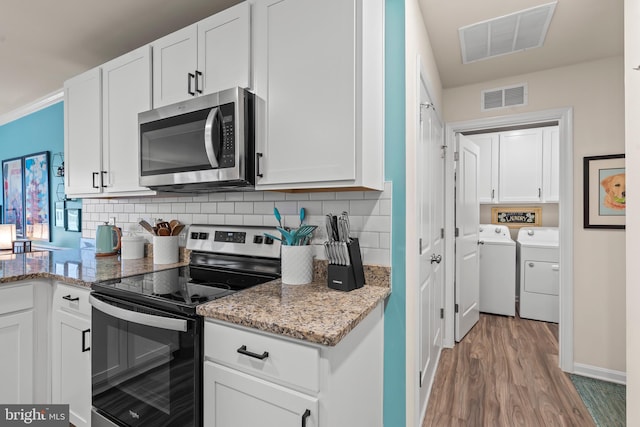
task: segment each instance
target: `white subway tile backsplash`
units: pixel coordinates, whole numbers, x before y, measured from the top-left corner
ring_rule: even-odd
[[[225,214],[233,214],[235,211],[235,204],[231,202],[220,202],[222,203],[218,203],[218,213]]]
[[[345,210],[350,214],[351,236],[359,238],[365,264],[390,265],[391,217],[391,185],[386,183],[384,192],[368,191],[293,193],[263,192],[212,193],[193,196],[176,196],[147,198],[83,199],[83,238],[94,239],[97,226],[113,217],[124,231],[139,230],[138,221],[143,218],[150,222],[160,218],[166,220],[177,219],[186,224],[222,224],[259,225],[273,227],[279,225],[273,214],[274,207],[278,208],[283,218],[283,226],[298,227],[300,223],[299,210],[304,207],[306,214],[305,223],[318,226],[311,241],[318,259],[325,259],[323,243],[327,238],[325,228],[325,215],[331,213],[338,215]]]
[[[349,207],[348,211],[350,215],[358,215],[362,216],[377,215],[379,214],[379,208],[377,200],[350,200]]]
[[[244,193],[242,192],[234,192],[232,193],[225,193],[226,195],[225,200],[228,201],[234,201],[232,202],[243,201],[244,199]]]
[[[251,202],[236,202],[235,205],[235,213],[238,214],[252,214],[254,210],[254,204]]]

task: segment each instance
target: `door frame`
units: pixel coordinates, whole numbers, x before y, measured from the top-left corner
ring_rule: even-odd
[[[574,372],[573,343],[573,214],[574,208],[573,107],[565,107],[534,112],[447,123],[445,127],[445,144],[451,152],[456,149],[455,133],[478,130],[529,124],[552,121],[557,121],[559,125],[560,149],[559,157],[560,167],[560,191],[559,214],[560,248],[560,283],[559,288],[560,312],[559,335],[559,367],[566,372]],[[454,260],[455,204],[454,189],[454,156],[447,156],[445,167],[445,259]],[[445,264],[445,321],[443,346],[452,348],[454,344],[455,265],[453,261]]]

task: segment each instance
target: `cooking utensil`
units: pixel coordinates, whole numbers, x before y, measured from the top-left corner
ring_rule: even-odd
[[[156,234],[153,227],[145,220],[141,220],[139,223],[144,229],[153,235],[155,235]]]
[[[305,209],[301,207],[299,216],[300,218],[300,227],[302,227],[305,217]]]
[[[172,236],[176,236],[180,234],[183,230],[185,227],[185,225],[179,223],[177,224],[171,228],[170,235]]]
[[[165,228],[168,230],[170,230],[170,227],[169,222],[163,221],[161,221],[156,223],[156,226],[158,229]]]
[[[279,211],[276,206],[275,208],[274,206],[274,215],[278,222],[280,227],[282,228],[281,216]]]
[[[180,225],[180,221],[174,219],[169,222],[169,227],[172,231],[179,223]]]
[[[167,236],[171,235],[171,230],[170,232],[169,228],[163,227],[159,227],[157,230],[157,235],[160,236]]]

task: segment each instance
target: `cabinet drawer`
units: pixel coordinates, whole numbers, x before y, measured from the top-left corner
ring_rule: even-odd
[[[33,285],[29,284],[30,285],[21,285],[9,287],[8,288],[0,287],[0,315],[27,309],[32,308],[34,303],[34,294]]]
[[[59,283],[57,283],[53,298],[53,306],[54,310],[60,308],[66,311],[82,315],[88,317],[91,315],[91,307],[88,300],[90,290]]]
[[[233,368],[255,375],[289,385],[295,385],[311,391],[319,391],[319,349],[311,346],[269,336],[211,322],[205,322],[205,356],[210,359]]]

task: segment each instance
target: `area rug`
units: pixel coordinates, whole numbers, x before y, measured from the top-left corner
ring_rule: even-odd
[[[624,427],[626,424],[626,387],[623,385],[577,375],[569,374],[570,378],[584,403],[598,427]]]

